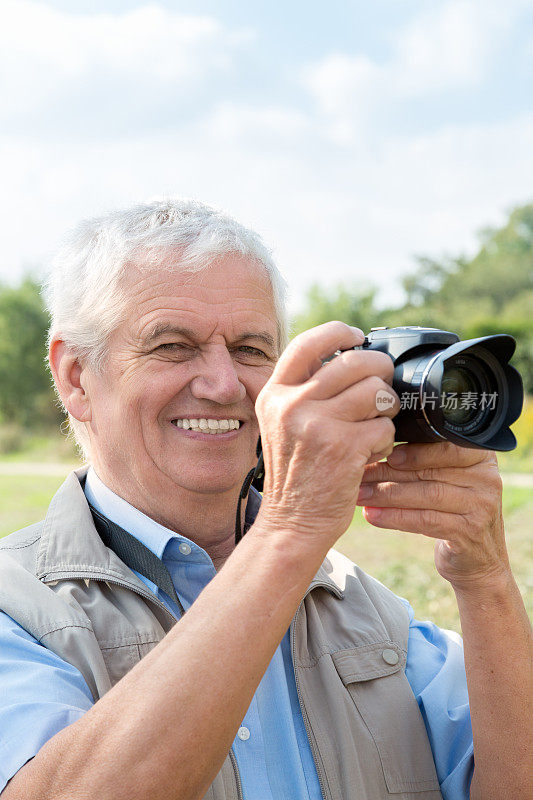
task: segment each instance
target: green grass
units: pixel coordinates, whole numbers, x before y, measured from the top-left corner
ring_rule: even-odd
[[[434,564],[434,539],[420,535],[376,528],[367,523],[358,508],[351,527],[338,542],[338,549],[397,594],[409,600],[418,619],[429,619],[441,627],[461,632],[455,596],[450,584],[439,575]],[[531,520],[533,516],[533,492],[530,488],[504,487],[503,499],[507,545],[513,572],[530,617],[533,617],[533,540]]]
[[[362,516],[361,510],[357,509],[352,526],[339,541],[337,548],[396,593],[409,599],[418,619],[430,619],[439,626],[461,632],[453,589],[436,571],[433,559],[434,540],[420,535],[378,529],[368,524]],[[533,517],[533,492],[530,488],[504,487],[504,512],[509,553],[514,573],[529,613],[533,616],[533,541],[531,521]],[[0,475],[0,537],[43,518],[51,498],[64,479],[60,476],[28,476]],[[65,476],[70,468],[65,464]]]
[[[12,463],[23,462],[64,462],[68,464],[76,462],[78,457],[74,443],[67,436],[60,433],[53,435],[49,433],[26,433],[17,429],[0,427],[0,455],[2,462]]]
[[[58,476],[34,476],[0,475],[0,537],[1,537],[43,518],[50,501],[65,478]],[[65,477],[68,472],[68,467],[65,468]]]

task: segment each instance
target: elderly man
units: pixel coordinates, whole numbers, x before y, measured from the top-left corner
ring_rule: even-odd
[[[84,223],[70,236],[56,262],[47,293],[52,318],[49,355],[55,386],[90,465],[71,474],[52,501],[45,520],[4,539],[0,548],[0,707],[2,799],[231,800],[379,800],[392,797],[404,800],[532,798],[527,747],[531,739],[531,630],[507,559],[501,512],[501,485],[494,454],[441,444],[393,447],[393,417],[400,403],[390,387],[393,363],[381,352],[347,351],[322,369],[326,356],[363,342],[362,332],[338,321],[297,336],[280,356],[287,338],[282,281],[259,237],[230,219],[197,203],[167,202],[138,207]],[[466,679],[460,639],[414,619],[410,606],[331,548],[351,523],[355,504],[372,502],[365,517],[379,527],[406,530],[435,538],[436,567],[456,592],[465,641]],[[263,497],[251,488],[246,508],[238,503],[244,476],[255,466],[258,435],[262,437],[266,473]],[[395,400],[386,412],[376,409],[376,392],[386,390]],[[247,531],[236,547],[234,529]]]

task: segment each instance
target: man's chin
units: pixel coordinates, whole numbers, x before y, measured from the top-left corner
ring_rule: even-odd
[[[226,471],[213,468],[209,471],[195,474],[190,472],[177,474],[172,471],[166,473],[167,477],[171,480],[175,487],[176,494],[178,495],[183,492],[194,493],[201,495],[219,495],[233,493],[237,495],[241,488],[247,473],[245,469],[242,473],[235,471],[230,474]]]

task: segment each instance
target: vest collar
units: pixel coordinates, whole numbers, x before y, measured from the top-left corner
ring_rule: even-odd
[[[119,558],[116,554],[105,546],[95,528],[90,509],[84,494],[81,484],[86,475],[88,467],[83,467],[70,473],[51,501],[43,525],[36,566],[36,575],[41,580],[49,581],[75,577],[118,580],[146,592],[146,586]]]
[[[341,569],[339,564],[335,567],[330,560],[326,556],[310,585],[307,593],[316,587],[324,587],[339,599],[343,599],[344,595],[346,576],[345,571]]]

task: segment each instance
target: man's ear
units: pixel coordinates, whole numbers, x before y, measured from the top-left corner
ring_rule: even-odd
[[[78,421],[89,422],[91,418],[91,409],[89,399],[84,387],[84,368],[75,354],[60,337],[54,336],[50,344],[49,353],[49,363],[56,388],[67,411]]]

